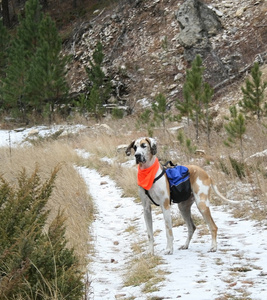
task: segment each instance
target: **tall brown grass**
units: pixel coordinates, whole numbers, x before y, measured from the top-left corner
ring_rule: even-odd
[[[37,164],[40,176],[44,179],[47,178],[55,166],[60,165],[60,170],[57,176],[54,189],[47,208],[50,212],[49,222],[57,215],[59,209],[63,211],[66,219],[65,223],[66,227],[66,236],[69,242],[69,246],[76,248],[76,253],[80,259],[81,263],[85,266],[87,264],[86,257],[88,253],[89,229],[89,225],[93,218],[93,204],[87,191],[87,187],[74,168],[75,163],[79,160],[76,153],[67,140],[43,142],[34,146],[18,147],[12,149],[4,148],[0,148],[1,166],[1,172],[8,181],[16,184],[17,175],[24,167],[27,173],[32,173]]]

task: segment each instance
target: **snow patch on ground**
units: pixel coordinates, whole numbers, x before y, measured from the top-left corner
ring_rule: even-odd
[[[211,239],[209,234],[202,234],[203,226],[196,230],[189,249],[185,250],[175,250],[173,255],[163,255],[166,244],[164,224],[161,214],[153,213],[154,232],[160,232],[155,238],[155,253],[164,259],[164,267],[169,273],[164,281],[158,285],[159,291],[148,294],[142,294],[140,286],[134,287],[123,287],[123,279],[129,258],[132,254],[131,245],[135,240],[146,239],[146,230],[142,212],[142,206],[134,202],[132,198],[122,198],[122,192],[108,176],[103,177],[96,171],[82,167],[78,169],[88,186],[89,191],[95,202],[98,212],[93,227],[95,238],[96,254],[90,267],[94,299],[126,299],[133,296],[138,300],[144,300],[150,297],[158,297],[162,299],[174,299],[179,298],[187,300],[196,300],[224,299],[228,299],[236,297],[243,297],[246,292],[248,299],[261,300],[267,299],[266,279],[267,275],[267,247],[266,243],[267,231],[255,222],[235,219],[229,214],[223,211],[223,205],[212,209],[212,215],[218,227],[218,250],[215,254],[207,252],[210,246]],[[187,230],[185,226],[174,227],[174,248],[178,249],[185,241],[187,234]],[[137,234],[126,233],[126,228],[131,225],[136,226]],[[178,214],[178,206],[172,205],[173,216]],[[193,213],[198,214],[197,209],[193,208]]]

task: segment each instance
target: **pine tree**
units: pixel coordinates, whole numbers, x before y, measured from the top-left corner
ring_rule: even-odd
[[[202,61],[201,56],[197,55],[193,62],[190,70],[187,70],[186,76],[186,80],[183,88],[184,102],[179,101],[176,105],[177,109],[179,110],[181,115],[187,115],[188,124],[190,119],[193,120],[196,133],[196,140],[199,141],[199,130],[201,122],[204,118],[204,123],[206,127],[207,131],[207,137],[209,141],[210,135],[210,126],[211,126],[208,107],[210,102],[213,95],[213,91],[211,87],[206,83],[204,83],[202,78],[204,70],[204,67],[202,67]],[[204,106],[205,108],[205,112],[203,112]]]
[[[25,50],[22,44],[16,39],[12,41],[12,44],[9,50],[8,60],[9,64],[6,70],[6,76],[3,81],[3,86],[2,90],[3,96],[3,101],[5,110],[9,111],[11,110],[15,116],[22,116],[23,121],[27,121],[28,102],[25,96],[25,90],[27,79],[28,65],[25,59]]]
[[[23,118],[25,122],[28,119],[27,114],[31,114],[34,109],[36,114],[41,115],[48,103],[49,109],[48,113],[50,120],[55,106],[63,98],[67,91],[67,86],[65,78],[65,69],[66,59],[60,58],[61,42],[54,23],[49,17],[42,14],[39,0],[27,0],[25,7],[25,17],[19,17],[20,23],[17,30],[17,34],[13,41],[9,51],[8,62],[8,67],[6,70],[6,77],[3,83],[3,97],[6,109],[10,109],[17,111]]]
[[[229,122],[229,123],[224,126],[226,131],[228,135],[228,139],[224,143],[225,145],[230,147],[231,145],[236,143],[236,140],[238,140],[240,145],[240,150],[242,159],[244,158],[243,141],[243,136],[246,132],[246,128],[245,119],[242,113],[238,114],[236,106],[232,106],[228,109],[230,110],[231,118]]]
[[[167,104],[166,99],[166,97],[161,93],[156,96],[155,101],[152,105],[152,109],[154,114],[154,118],[155,122],[159,122],[158,121],[162,122],[162,125],[164,129],[165,132],[166,128],[166,120],[170,117],[170,113],[169,113]]]
[[[29,100],[31,104],[37,112],[41,113],[47,105],[48,109],[47,113],[49,117],[49,122],[51,123],[55,106],[63,101],[66,103],[66,96],[68,89],[65,77],[66,72],[65,69],[67,58],[61,57],[60,53],[61,49],[61,40],[59,37],[55,24],[49,16],[45,16],[39,24],[39,39],[36,51],[31,63],[29,74],[29,79],[27,83],[27,93],[29,96]]]
[[[143,112],[139,117],[137,122],[137,126],[144,125],[145,125],[149,138],[153,136],[153,130],[155,126],[154,122],[152,120],[151,122],[152,115],[152,111],[148,108],[143,111]]]
[[[208,143],[209,147],[211,142],[210,140],[210,136],[212,124],[212,118],[210,112],[209,106],[214,92],[212,88],[206,83],[204,83],[203,99],[204,109],[203,115],[203,119],[205,126]]]
[[[179,99],[176,103],[176,107],[180,112],[180,117],[182,116],[186,116],[187,118],[187,124],[189,127],[189,122],[192,116],[192,107],[191,105],[192,101],[191,94],[189,90],[186,86],[186,84],[185,82],[183,89],[184,102],[180,102]]]
[[[243,95],[243,100],[239,102],[239,105],[243,108],[245,112],[249,111],[255,114],[256,114],[258,121],[260,122],[262,117],[264,113],[265,108],[263,104],[264,98],[264,92],[267,86],[267,82],[262,82],[262,73],[259,68],[259,63],[255,62],[253,67],[251,70],[252,81],[251,82],[248,78],[246,81],[245,85],[246,86],[241,88]],[[266,107],[266,103],[265,101],[265,105]]]
[[[9,44],[9,40],[10,38],[6,29],[3,25],[1,21],[0,23],[0,73],[1,79],[5,67],[7,63],[7,51]],[[0,82],[1,84],[1,80]]]
[[[3,85],[2,79],[5,75],[5,71],[7,63],[7,57],[9,44],[9,40],[10,38],[6,29],[5,26],[4,27],[1,21],[0,23],[0,111],[2,108],[3,104],[2,83]]]
[[[99,41],[96,46],[95,50],[93,54],[93,60],[89,60],[90,68],[87,67],[85,68],[90,81],[90,85],[89,89],[90,95],[88,98],[89,101],[88,106],[88,110],[93,113],[97,119],[101,119],[103,111],[103,105],[106,104],[111,92],[111,83],[109,78],[106,78],[106,76],[102,69],[103,59],[104,61],[103,46]]]

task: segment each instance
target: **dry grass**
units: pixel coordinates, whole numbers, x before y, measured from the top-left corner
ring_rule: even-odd
[[[16,179],[19,173],[24,167],[30,175],[37,165],[39,169],[39,173],[43,181],[47,179],[55,166],[60,165],[60,170],[57,176],[54,190],[49,200],[47,209],[50,209],[49,222],[55,217],[59,209],[64,211],[64,215],[66,218],[66,236],[69,242],[69,247],[75,247],[76,253],[79,257],[82,264],[86,265],[85,257],[88,253],[88,246],[89,235],[88,228],[89,224],[93,218],[93,205],[87,193],[87,187],[74,168],[74,164],[77,160],[77,156],[73,149],[68,145],[67,141],[56,141],[46,142],[35,146],[14,148],[11,152],[6,148],[0,148],[1,166],[1,172],[10,183],[17,184]]]
[[[137,256],[129,262],[129,268],[125,277],[124,286],[138,286],[144,284],[142,288],[142,292],[145,293],[156,291],[158,290],[158,284],[164,280],[164,276],[167,275],[165,271],[159,268],[159,265],[163,263],[162,258],[158,256],[145,255],[141,255]]]

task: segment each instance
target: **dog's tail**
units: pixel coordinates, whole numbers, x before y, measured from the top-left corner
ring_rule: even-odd
[[[238,201],[228,199],[221,194],[218,189],[216,185],[213,184],[213,182],[211,182],[211,185],[214,192],[223,200],[229,203],[236,204],[240,204],[240,202]]]

